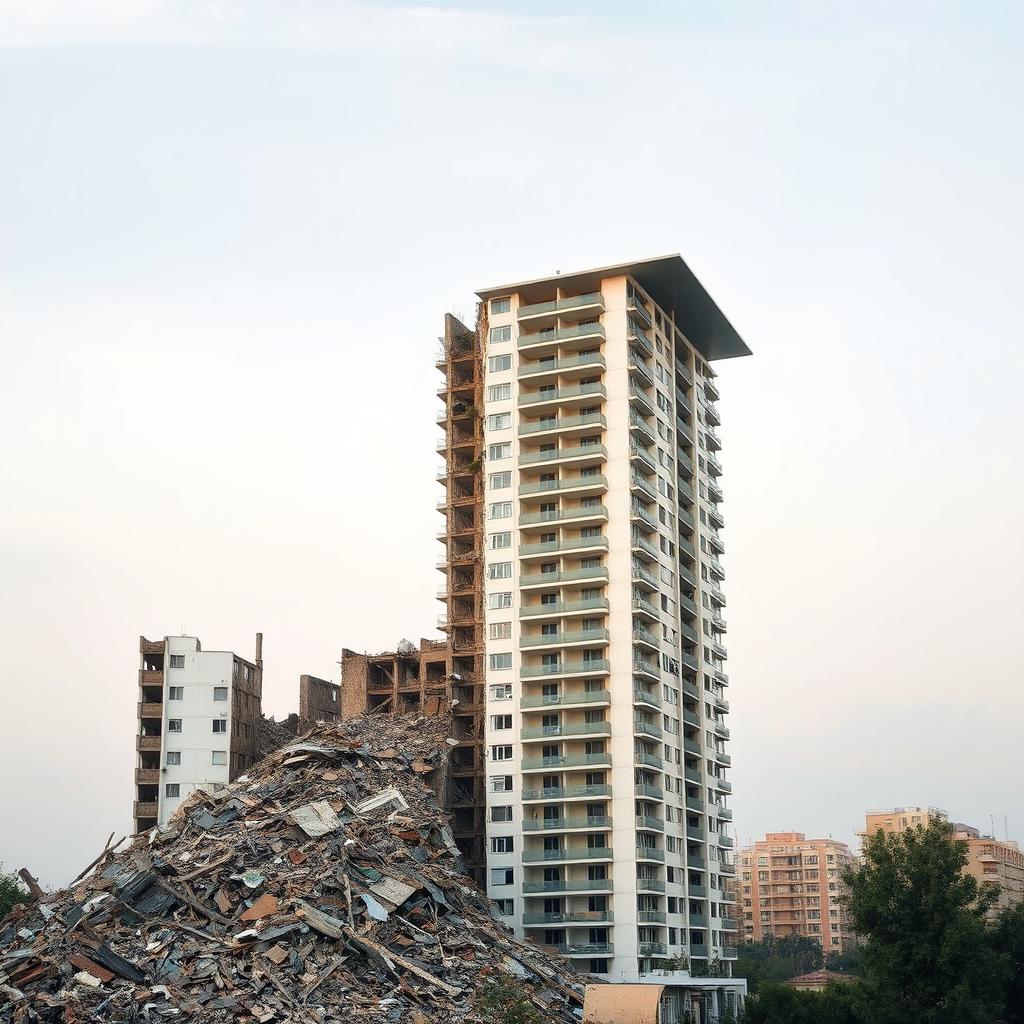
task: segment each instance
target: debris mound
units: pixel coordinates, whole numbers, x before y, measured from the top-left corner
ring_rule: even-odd
[[[197,792],[181,806],[166,828],[141,833],[126,850],[106,849],[88,875],[68,889],[41,896],[0,922],[0,1021],[6,1023],[95,1021],[301,1022],[319,1024],[341,1020],[418,1024],[489,1019],[493,992],[512,992],[545,1021],[574,1023],[585,987],[568,962],[546,949],[519,941],[493,916],[488,898],[466,877],[446,818],[424,778],[442,767],[448,755],[444,720],[418,717],[358,720],[314,728],[255,765],[248,774],[214,794]]]

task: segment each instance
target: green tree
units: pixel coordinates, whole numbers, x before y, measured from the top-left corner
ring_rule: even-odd
[[[804,992],[776,982],[766,982],[760,988],[757,994],[747,1000],[744,1016],[744,1024],[864,1024],[866,1018],[862,992],[857,982],[842,983],[828,986],[823,992]]]
[[[860,952],[866,978],[873,997],[871,1018],[881,1024],[990,1024],[1001,1019],[1004,958],[996,952],[987,933],[985,912],[991,905],[991,893],[980,891],[976,880],[961,872],[967,861],[967,844],[954,840],[949,824],[940,821],[897,835],[878,832],[866,839],[861,867],[850,866],[843,875],[849,888],[848,907],[856,931],[865,939]]]
[[[739,949],[739,957],[733,968],[733,975],[747,979],[749,992],[754,993],[762,982],[779,982],[821,968],[823,961],[821,946],[816,940],[809,937],[790,935],[778,937],[768,934],[763,940],[746,944]]]
[[[16,875],[4,873],[0,865],[0,919],[2,919],[11,911],[14,906],[27,900],[28,894]]]
[[[500,980],[492,980],[487,983],[477,1002],[477,1009],[482,1017],[494,1024],[542,1024],[542,1017],[530,1001],[524,997],[522,989],[510,981]]]
[[[992,936],[994,946],[1005,958],[1004,968],[1005,988],[1004,996],[1005,1008],[1004,1016],[1005,1024],[1024,1024],[1024,903],[1019,903],[1013,907],[1005,910],[998,917]]]

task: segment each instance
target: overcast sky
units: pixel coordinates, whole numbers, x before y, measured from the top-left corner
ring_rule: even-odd
[[[1021,17],[1009,3],[462,2],[458,6],[294,0],[0,0],[0,688],[0,860],[63,884],[130,824],[138,637],[189,631],[207,647],[251,655],[256,630],[265,633],[265,709],[280,716],[296,708],[300,672],[337,679],[340,647],[375,650],[433,633],[438,575],[434,344],[446,310],[472,317],[475,287],[679,250],[754,350],[753,358],[721,364],[735,823],[741,840],[779,828],[850,839],[866,807],[929,801],[987,829],[991,815],[1024,840],[1021,776],[1022,385]]]

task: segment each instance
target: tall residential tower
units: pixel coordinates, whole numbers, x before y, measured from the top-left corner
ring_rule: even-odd
[[[475,339],[479,362],[468,354],[464,397],[447,391],[448,573],[465,579],[465,609],[448,583],[448,636],[472,658],[483,634],[483,656],[465,668],[484,672],[488,891],[517,932],[563,949],[586,971],[626,980],[676,958],[729,961],[735,954],[736,928],[725,890],[736,870],[729,829],[725,628],[718,391],[712,360],[749,354],[749,350],[679,255],[484,289]],[[459,479],[452,444],[456,413],[464,417],[464,476]],[[447,326],[447,350],[470,344]]]

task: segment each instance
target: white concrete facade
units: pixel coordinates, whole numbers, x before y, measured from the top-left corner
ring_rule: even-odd
[[[480,293],[488,304],[489,338],[485,340],[485,545],[488,852],[488,890],[517,932],[561,948],[588,971],[628,981],[670,963],[731,960],[735,921],[725,916],[725,877],[735,874],[728,831],[725,686],[718,500],[716,384],[705,360],[632,277],[620,272],[592,278],[585,294],[561,279],[531,283],[528,303],[516,287]]]
[[[163,826],[184,799],[197,789],[226,785],[229,780],[232,681],[236,660],[233,652],[203,651],[195,637],[167,637],[166,644],[164,718],[163,722],[158,824]]]

